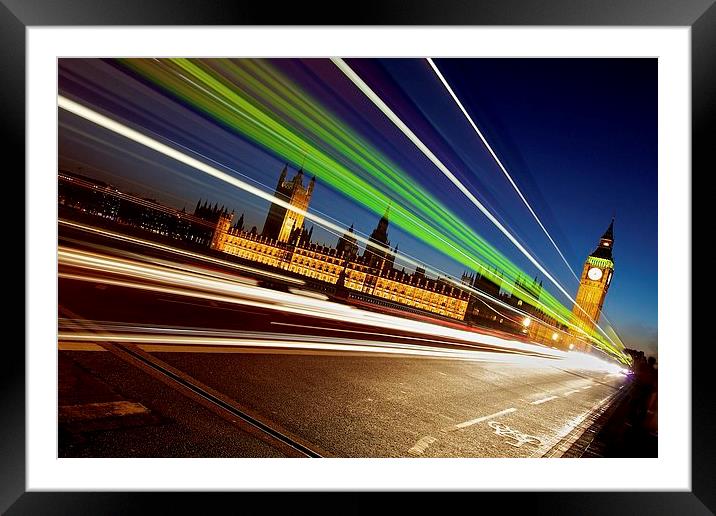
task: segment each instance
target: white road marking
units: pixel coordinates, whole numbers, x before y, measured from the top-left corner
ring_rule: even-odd
[[[444,376],[448,376],[447,374],[442,372],[438,372],[439,374]]]
[[[531,402],[532,405],[538,405],[558,398],[558,396],[551,396],[546,398]]]
[[[516,411],[517,409],[513,408],[509,408],[499,412],[489,415],[467,421],[460,423],[442,430],[444,432],[454,431],[460,429],[471,426],[484,421],[507,414],[511,413]]]
[[[425,436],[418,441],[413,447],[408,450],[408,453],[415,455],[422,455],[427,447],[431,444],[437,440],[437,439],[431,436]]]
[[[578,390],[572,390],[563,394],[563,396],[568,396],[572,394],[577,393],[580,391]]]
[[[583,387],[582,390],[590,389],[592,386],[593,385],[590,385]]]
[[[525,443],[537,446],[542,444],[542,440],[537,437],[528,434],[524,434],[509,427],[497,421],[491,421],[487,424],[494,430],[496,435],[500,436],[504,436],[508,439],[512,439],[512,443],[508,440],[503,441],[508,445],[516,447],[520,447]]]

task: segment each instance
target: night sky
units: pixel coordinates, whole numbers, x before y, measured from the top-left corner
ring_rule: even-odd
[[[435,59],[438,66],[577,273],[615,214],[615,274],[603,311],[626,346],[657,353],[657,59]],[[575,295],[578,284],[424,59],[350,59],[346,61],[435,154],[520,241],[569,292]],[[180,148],[271,191],[286,160],[122,64],[111,60],[63,59],[59,65],[59,93]],[[112,183],[124,190],[190,211],[200,197],[245,214],[247,228],[256,225],[261,232],[268,203],[61,110],[59,114],[59,167]],[[329,60],[283,60],[269,62],[299,89],[360,136],[455,213],[474,231],[532,277],[542,275]],[[321,181],[320,175],[309,210],[337,220],[369,235],[380,216]],[[393,225],[389,231],[391,243],[407,254],[458,277],[466,268]],[[334,246],[338,238],[317,226],[313,240]],[[303,165],[310,175],[311,155],[288,165],[294,169]],[[568,306],[569,302],[548,286],[549,290]]]

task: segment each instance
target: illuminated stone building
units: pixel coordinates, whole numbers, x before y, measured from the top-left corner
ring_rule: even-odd
[[[215,250],[324,282],[367,299],[381,298],[390,304],[402,305],[448,317],[463,320],[470,296],[463,290],[444,280],[427,278],[421,269],[412,274],[394,268],[397,246],[391,249],[388,237],[389,209],[385,213],[372,233],[363,254],[359,256],[359,249],[352,225],[340,239],[336,247],[323,246],[311,242],[312,228],[308,231],[303,227],[303,217],[272,203],[261,235],[243,230],[243,218],[232,227],[233,212],[214,206],[204,213],[217,223],[209,246]],[[291,204],[307,210],[315,182],[314,178],[306,189],[302,184],[302,170],[291,180],[286,180],[287,168],[283,169],[276,191]]]
[[[501,272],[494,269],[484,269],[482,273],[464,273],[461,279],[462,283],[483,293],[483,295],[471,293],[465,320],[480,326],[491,327],[524,335],[531,341],[558,348],[566,348],[569,343],[567,327],[531,303],[525,303],[521,297],[529,297],[539,302],[543,287],[542,282],[535,278],[529,281],[519,276],[513,285],[506,283]],[[517,291],[522,292],[521,296],[516,295]]]
[[[597,247],[587,258],[584,265],[576,298],[576,303],[572,311],[572,322],[579,328],[588,333],[592,331],[599,320],[607,293],[613,276],[614,264],[612,251],[614,239],[613,232],[614,218],[601,238]],[[581,340],[575,339],[575,347],[588,352],[590,345],[583,341],[583,335]],[[578,337],[583,334],[577,330],[572,330],[573,336]]]
[[[303,228],[304,215],[298,212],[290,210],[276,203],[272,203],[269,210],[263,229],[262,236],[282,242],[287,242],[295,228]],[[303,169],[299,170],[291,180],[287,180],[288,170],[287,164],[280,175],[275,191],[275,197],[303,211],[307,210],[315,185],[315,175],[310,181],[306,188],[303,184]]]
[[[210,248],[239,257],[341,287],[347,290],[452,318],[463,320],[466,311],[469,297],[462,289],[442,280],[428,278],[418,271],[411,274],[393,268],[394,253],[380,261],[378,267],[371,255],[357,256],[357,249],[344,243],[343,250],[310,242],[310,231],[294,231],[286,243],[257,234],[243,231],[231,226],[231,214],[225,213],[219,218]],[[350,242],[350,235],[345,239]],[[338,284],[340,277],[342,285]]]

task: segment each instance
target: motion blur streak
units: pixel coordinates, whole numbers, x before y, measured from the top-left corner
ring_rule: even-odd
[[[382,341],[371,343],[362,340],[312,336],[267,334],[262,338],[239,338],[197,337],[177,335],[170,336],[122,333],[91,332],[87,333],[60,332],[59,341],[76,342],[118,342],[149,345],[184,346],[190,345],[201,346],[220,346],[254,348],[269,348],[311,350],[325,352],[349,352],[372,353],[406,356],[419,356],[427,358],[511,364],[529,367],[555,367],[555,359],[524,354],[498,353],[488,351],[460,350],[416,345],[398,344]],[[621,369],[613,364],[570,357],[559,362],[559,367],[616,373]]]
[[[311,297],[272,290],[228,279],[203,275],[181,264],[173,264],[171,269],[165,265],[147,264],[140,261],[60,246],[58,253],[58,266],[69,271],[59,273],[60,278],[71,279],[146,290],[215,301],[259,307],[276,311],[305,315],[334,322],[361,325],[382,330],[402,331],[422,335],[431,335],[436,339],[451,339],[445,345],[456,345],[455,341],[466,346],[487,345],[502,351],[514,351],[546,357],[558,361],[560,367],[606,370],[620,369],[615,364],[602,361],[593,356],[560,351],[541,346],[425,322],[404,319],[380,313],[363,311],[349,306]],[[397,349],[415,354],[433,353],[441,355],[458,353],[459,357],[486,359],[485,355],[459,355],[465,352],[422,345],[387,343],[380,340],[380,349],[394,353]],[[132,335],[131,339],[148,339],[153,343],[161,342],[219,344],[228,345],[237,339],[157,335],[151,336]],[[340,346],[341,350],[364,350],[365,340],[310,336],[310,347]],[[281,347],[306,346],[294,334],[279,342]],[[75,334],[63,334],[62,338],[91,338]],[[111,338],[130,338],[113,332]],[[257,345],[258,339],[250,339],[251,345]],[[278,346],[278,340],[270,345]],[[93,333],[92,338],[99,338]]]
[[[292,205],[288,202],[243,181],[223,171],[209,165],[116,121],[62,96],[58,96],[58,105],[64,109],[127,138],[225,182],[287,209],[301,214],[306,218],[315,222],[337,233],[345,233],[345,228],[307,211]],[[568,309],[554,300],[549,305],[542,303],[532,295],[530,302],[536,306],[542,306],[544,310],[562,322],[574,328],[597,345],[600,350],[604,349],[618,356],[620,352],[620,346],[615,344],[613,348],[602,340],[597,340],[594,335],[589,335],[570,321],[571,313]],[[377,246],[361,235],[356,234],[355,238],[363,244]],[[478,295],[485,296],[480,291],[467,288]],[[406,260],[413,265],[418,266],[423,264]],[[552,297],[545,293],[543,297],[547,299]],[[562,314],[555,312],[555,306]],[[432,273],[432,268],[425,269]],[[605,332],[599,327],[600,332]],[[607,336],[611,343],[614,342]],[[453,279],[456,284],[461,285]]]
[[[223,171],[209,165],[133,129],[62,96],[58,96],[58,105],[62,108],[105,128],[167,156],[252,194],[267,201],[302,215],[306,218],[329,229],[336,234],[342,235],[347,229],[314,214],[299,208],[272,194],[238,179]],[[364,244],[390,251],[390,250],[356,233],[355,238]],[[410,264],[419,266],[424,265],[416,262]]]
[[[228,338],[173,335],[166,336],[135,333],[111,333],[99,331],[87,333],[61,332],[58,338],[63,341],[86,342],[125,342],[130,343],[175,346],[197,345],[202,346],[262,347],[273,348],[300,349],[343,352],[348,351],[424,356],[432,358],[442,358],[499,362],[524,363],[525,359],[538,358],[525,355],[518,356],[514,354],[436,348],[427,346],[409,345],[378,341],[371,343],[364,340],[288,334],[265,334],[258,338],[244,338],[240,337]]]
[[[592,317],[578,305],[573,297],[562,286],[483,205],[434,154],[413,132],[343,60],[339,58],[331,58],[337,67],[367,96],[416,146],[498,229],[502,232],[533,265],[549,279],[562,294],[581,310],[602,334],[614,345],[615,349],[620,348]]]
[[[485,146],[499,167],[532,215],[552,244],[559,255],[574,277],[579,281],[579,278],[572,268],[546,228],[524,196],[519,188],[500,160],[459,99],[432,59],[431,57],[426,59],[444,86]]]
[[[339,119],[319,101],[306,93],[288,77],[263,60],[127,59],[121,63],[168,92],[286,160],[290,162],[304,164],[306,169],[343,194],[377,213],[382,213],[391,200],[395,202],[391,222],[460,263],[494,280],[498,279],[491,267],[498,269],[513,283],[526,274],[418,184],[404,171]],[[512,293],[526,303],[538,308],[595,344],[596,348],[620,356],[622,347],[602,337],[596,329],[590,328],[588,332],[572,322],[573,312],[545,289],[537,296],[527,288],[515,286]],[[403,263],[416,266],[416,258],[407,259],[404,253],[399,256]],[[420,264],[430,273],[445,276],[426,264]],[[330,232],[340,236],[336,231],[322,223]],[[365,235],[356,235],[358,240],[364,242]],[[277,112],[282,114],[280,120],[274,116]],[[454,278],[448,280],[460,286]]]

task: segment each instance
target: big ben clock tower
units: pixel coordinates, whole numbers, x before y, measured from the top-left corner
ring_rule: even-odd
[[[576,298],[576,303],[572,311],[573,315],[572,321],[578,327],[589,333],[594,327],[600,316],[606,295],[612,279],[614,268],[612,249],[614,240],[613,233],[614,218],[601,238],[598,246],[588,257],[584,265]],[[590,345],[581,341],[575,345],[585,351],[589,351]],[[579,331],[573,329],[572,334],[581,335]]]

